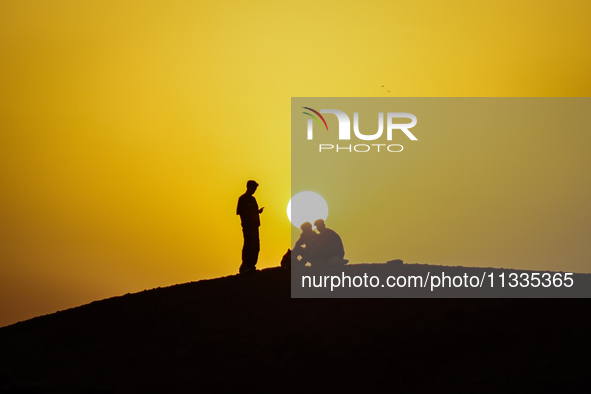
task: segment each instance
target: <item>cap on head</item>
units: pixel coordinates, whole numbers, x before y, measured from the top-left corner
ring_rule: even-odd
[[[323,219],[319,219],[315,221],[314,224],[315,227],[324,227],[325,225],[325,223]]]
[[[300,228],[303,232],[306,229],[311,231],[312,229],[312,224],[309,222],[305,222],[301,224]]]
[[[247,183],[247,188],[254,187],[258,187],[259,184],[255,181],[253,180],[249,180]]]

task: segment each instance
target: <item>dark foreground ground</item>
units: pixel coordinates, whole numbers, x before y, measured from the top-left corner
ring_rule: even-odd
[[[173,286],[109,299],[9,326],[0,329],[0,393],[170,393],[219,391],[256,392],[274,391],[339,392],[501,392],[590,392],[591,311],[587,300],[559,299],[290,299],[290,273],[274,267],[246,277],[234,276]]]

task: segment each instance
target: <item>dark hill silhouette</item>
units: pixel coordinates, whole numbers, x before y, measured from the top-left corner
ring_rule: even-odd
[[[273,267],[251,275],[233,276],[190,283],[112,298],[0,328],[0,393],[171,393],[239,390],[243,392],[304,390],[308,392],[392,391],[401,392],[586,392],[591,361],[588,323],[591,313],[588,301],[564,299],[290,299],[290,273]]]

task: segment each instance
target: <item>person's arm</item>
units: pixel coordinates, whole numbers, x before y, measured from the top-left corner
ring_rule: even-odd
[[[246,203],[245,198],[244,200],[244,195],[243,195],[239,197],[237,205],[236,212],[237,215],[241,215],[245,213]]]

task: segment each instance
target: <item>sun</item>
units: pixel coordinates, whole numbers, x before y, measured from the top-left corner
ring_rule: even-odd
[[[313,223],[318,219],[326,220],[328,215],[328,207],[327,203],[323,197],[317,193],[310,191],[303,191],[293,196],[289,202],[287,208],[287,214],[290,221],[295,227],[300,228],[301,224],[305,222]]]

